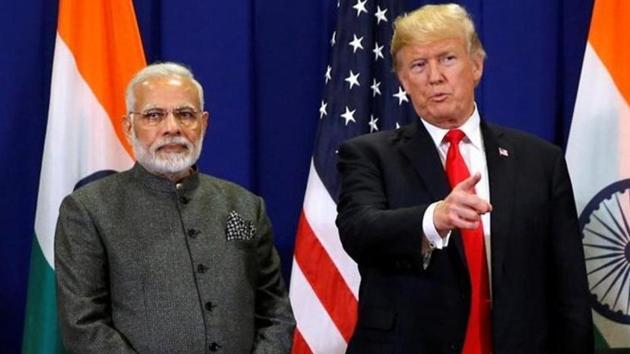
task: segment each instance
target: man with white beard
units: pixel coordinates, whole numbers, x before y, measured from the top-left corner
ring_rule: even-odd
[[[203,109],[203,90],[190,71],[179,64],[163,63],[148,66],[135,75],[127,87],[126,101],[128,114],[124,118],[124,130],[134,150],[137,162],[130,170],[115,174],[86,185],[66,197],[61,205],[55,238],[55,258],[59,320],[64,346],[69,353],[286,353],[290,351],[294,321],[280,269],[280,259],[273,245],[271,226],[262,199],[234,184],[198,172],[195,165],[199,157],[209,115]]]

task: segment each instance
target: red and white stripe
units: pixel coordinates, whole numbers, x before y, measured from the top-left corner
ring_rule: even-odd
[[[316,354],[329,354],[344,353],[355,326],[356,320],[358,292],[360,277],[356,263],[349,257],[342,247],[335,224],[336,212],[336,204],[323,184],[311,160],[311,164],[302,213],[299,220],[290,285],[290,297],[297,324],[294,343],[293,354],[311,353]]]

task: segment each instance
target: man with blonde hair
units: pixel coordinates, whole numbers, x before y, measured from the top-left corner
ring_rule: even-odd
[[[137,163],[129,170],[106,177],[80,188],[65,198],[61,206],[55,237],[55,256],[58,307],[61,333],[65,348],[70,353],[289,353],[291,345],[294,321],[280,269],[280,260],[273,244],[271,225],[261,198],[232,183],[199,173],[196,167],[208,121],[208,113],[203,110],[203,89],[187,68],[174,62],[149,65],[132,79],[127,90],[127,114],[124,118],[124,130],[135,151]]]
[[[348,353],[453,353],[480,354],[593,353],[593,333],[586,274],[573,194],[562,151],[549,143],[527,134],[491,124],[481,119],[475,100],[474,91],[482,76],[486,55],[469,14],[458,4],[425,6],[396,20],[391,48],[396,74],[411,100],[419,120],[395,131],[381,132],[355,138],[340,145],[338,166],[342,177],[337,223],[344,248],[358,264],[361,275],[358,323],[348,347]]]

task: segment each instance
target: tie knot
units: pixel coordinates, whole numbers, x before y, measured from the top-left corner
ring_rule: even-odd
[[[459,129],[450,129],[445,136],[445,140],[449,142],[452,145],[458,145],[461,140],[465,137],[465,133]]]

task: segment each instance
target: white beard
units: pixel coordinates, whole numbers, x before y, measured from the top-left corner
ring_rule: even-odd
[[[185,174],[197,161],[200,155],[203,142],[203,134],[199,139],[195,144],[191,142],[183,136],[166,136],[156,139],[151,146],[146,146],[140,142],[137,138],[134,130],[132,128],[132,144],[137,161],[147,170],[152,173],[158,175],[172,175]],[[157,150],[161,147],[169,144],[181,144],[187,148],[181,152],[158,152]]]

